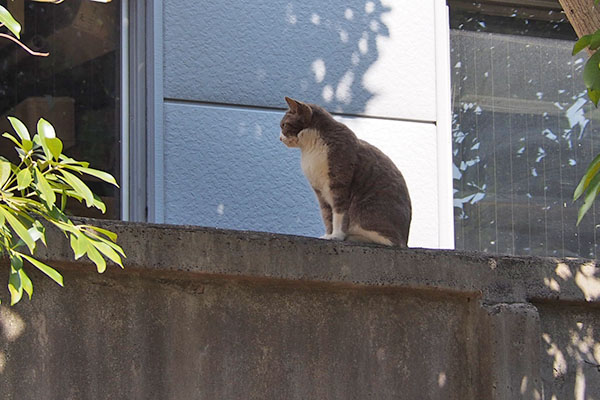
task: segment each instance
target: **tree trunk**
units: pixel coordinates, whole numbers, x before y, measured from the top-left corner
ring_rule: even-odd
[[[559,0],[560,3],[569,21],[573,27],[578,37],[593,33],[600,28],[600,3],[596,6],[594,6],[594,0]]]

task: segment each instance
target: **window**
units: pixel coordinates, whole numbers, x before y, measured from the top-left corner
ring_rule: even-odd
[[[10,41],[0,39],[0,128],[3,132],[11,129],[5,116],[13,115],[21,119],[31,132],[35,132],[36,121],[42,116],[54,125],[58,136],[63,141],[65,154],[76,159],[88,161],[92,167],[108,171],[119,180],[121,160],[120,137],[121,115],[120,111],[121,43],[120,34],[121,8],[118,0],[105,4],[87,0],[71,0],[58,4],[19,0],[11,0],[2,2],[22,25],[21,40],[31,49],[50,53],[49,57],[33,57]],[[107,206],[107,212],[103,215],[75,201],[68,205],[69,211],[76,215],[118,219],[120,215],[120,198],[119,189],[89,177],[86,182],[95,193],[101,196]],[[15,154],[10,142],[2,138],[0,145],[0,154],[7,156]]]
[[[600,151],[600,116],[588,99],[581,75],[586,55],[570,56],[576,36],[556,1],[512,1],[476,3],[450,0],[451,60],[453,115],[454,200],[456,248],[513,254],[597,257],[596,236],[600,215],[594,210],[588,213],[580,225],[576,226],[578,204],[571,203],[574,189],[594,155]]]

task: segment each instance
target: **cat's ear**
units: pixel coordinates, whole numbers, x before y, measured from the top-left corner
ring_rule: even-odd
[[[302,102],[294,100],[286,96],[285,99],[289,107],[291,112],[297,114],[301,115],[309,121],[312,116],[312,109],[306,104]]]
[[[298,106],[298,102],[286,96],[285,99],[285,100],[287,103],[291,112],[293,113],[297,113],[299,107]]]

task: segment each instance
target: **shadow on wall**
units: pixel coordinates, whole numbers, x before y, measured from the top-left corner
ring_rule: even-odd
[[[369,68],[378,59],[377,40],[379,36],[389,37],[389,32],[381,17],[389,10],[379,2],[350,1],[344,7],[339,4],[324,3],[318,12],[307,10],[301,4],[296,7],[291,3],[287,5],[285,19],[288,24],[285,28],[297,43],[292,42],[292,46],[301,50],[296,55],[302,68],[306,72],[304,77],[288,77],[287,81],[294,85],[288,89],[293,96],[322,104],[331,112],[361,113],[366,111],[366,106],[373,94],[363,85],[363,78]],[[310,21],[309,34],[303,34],[304,27],[298,26],[300,21]]]
[[[278,2],[265,1],[239,2],[226,6],[219,2],[202,2],[201,11],[195,2],[183,1],[166,5],[165,22],[168,27],[165,31],[166,98],[196,100],[206,102],[281,107],[285,106],[283,99],[285,95],[324,105],[328,110],[349,113],[362,113],[373,94],[363,86],[364,74],[378,58],[377,38],[390,36],[383,17],[390,9],[378,1]]]
[[[563,303],[544,302],[535,304],[540,313],[542,338],[541,339],[542,352],[541,375],[544,399],[573,399],[577,400],[592,399],[600,392],[600,309],[592,304],[567,305]],[[557,298],[561,298],[561,291],[579,293],[588,301],[596,302],[600,300],[600,270],[594,261],[571,263],[558,261],[553,275],[543,278],[544,284]]]
[[[2,345],[0,345],[0,377],[3,373],[7,365],[7,358],[6,354],[8,351],[8,346],[22,335],[26,327],[25,321],[21,317],[14,309],[1,305],[0,308],[0,337]]]

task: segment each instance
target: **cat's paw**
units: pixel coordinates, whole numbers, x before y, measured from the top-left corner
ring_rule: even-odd
[[[331,240],[342,241],[345,239],[346,235],[342,232],[333,232],[335,233],[327,234],[326,234],[320,237],[322,239]]]

